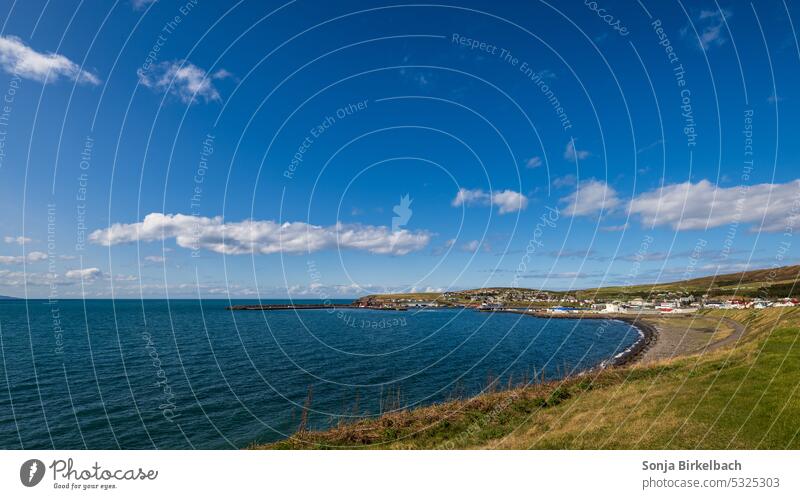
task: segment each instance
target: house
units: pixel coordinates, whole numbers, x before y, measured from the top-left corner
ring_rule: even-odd
[[[661,312],[671,312],[675,310],[680,308],[680,303],[673,301],[665,301],[661,303],[655,308]]]

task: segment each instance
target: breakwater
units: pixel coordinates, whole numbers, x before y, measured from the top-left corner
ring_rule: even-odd
[[[295,304],[289,303],[287,304],[244,304],[227,306],[226,309],[236,311],[250,310],[263,311],[288,310],[306,310],[329,309],[365,309],[374,310],[397,311],[406,311],[407,307],[372,307],[353,304],[334,304],[330,303],[310,304]]]

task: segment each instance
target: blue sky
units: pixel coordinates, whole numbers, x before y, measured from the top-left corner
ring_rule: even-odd
[[[793,230],[800,217],[797,132],[800,52],[794,30],[799,10],[785,2],[501,2],[467,1],[411,6],[387,1],[353,2],[64,1],[0,2],[0,211],[0,294],[35,297],[352,297],[373,292],[459,289],[490,285],[558,289],[663,281],[798,262]]]

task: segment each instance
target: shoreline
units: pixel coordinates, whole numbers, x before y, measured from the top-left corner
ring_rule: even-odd
[[[638,330],[640,334],[640,338],[626,350],[611,359],[608,364],[601,363],[601,368],[608,367],[621,367],[638,362],[650,348],[656,344],[658,340],[658,329],[653,325],[638,317],[630,319],[613,319],[628,323],[632,327]]]
[[[621,367],[638,362],[650,348],[654,346],[658,340],[659,332],[656,326],[645,319],[640,315],[633,316],[625,314],[582,314],[575,316],[542,312],[537,312],[510,310],[500,310],[496,312],[515,313],[522,315],[529,315],[534,317],[551,319],[594,320],[610,320],[624,322],[635,329],[640,333],[640,338],[625,350],[589,369],[589,371],[611,367]]]

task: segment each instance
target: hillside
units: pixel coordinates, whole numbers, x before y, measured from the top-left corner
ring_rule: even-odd
[[[800,279],[800,265],[764,269],[696,278],[688,280],[659,284],[649,284],[624,287],[618,286],[580,290],[575,293],[578,297],[586,297],[593,296],[604,297],[617,296],[621,297],[644,296],[660,293],[674,293],[715,296],[781,298],[792,296],[800,296],[800,288],[797,284]]]
[[[799,449],[800,441],[796,423],[800,415],[800,308],[708,312],[703,316],[716,319],[730,318],[746,326],[746,331],[739,341],[714,351],[629,367],[608,369],[556,382],[492,391],[468,400],[457,400],[422,408],[389,413],[378,419],[369,419],[320,432],[302,432],[285,441],[251,447],[280,449],[379,448],[402,449],[496,448],[511,449],[666,449]]]
[[[717,297],[741,298],[750,297],[775,298],[800,297],[800,265],[764,269],[696,278],[688,280],[657,284],[648,284],[628,286],[613,286],[567,291],[538,290],[522,288],[492,287],[440,293],[414,293],[379,295],[368,295],[355,301],[377,304],[400,300],[416,300],[441,304],[460,305],[479,304],[484,298],[504,296],[511,298],[504,301],[510,306],[534,304],[538,302],[558,301],[572,297],[582,300],[590,299],[603,300],[656,297],[663,295],[687,295]]]

